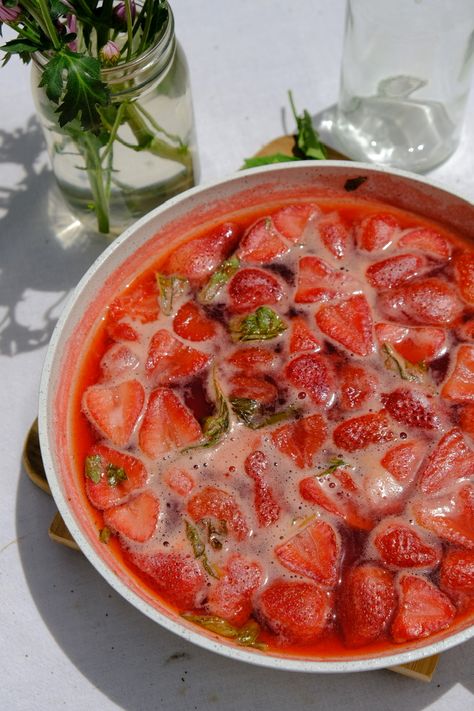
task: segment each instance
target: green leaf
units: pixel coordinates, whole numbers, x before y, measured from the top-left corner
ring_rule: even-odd
[[[175,275],[169,276],[158,273],[156,276],[159,292],[159,296],[161,308],[164,314],[170,316],[173,310],[173,303],[174,299],[181,295],[184,291],[188,284],[188,280],[182,277],[174,276]]]
[[[239,645],[257,648],[263,651],[268,647],[257,641],[261,631],[260,627],[256,621],[251,620],[239,628],[231,624],[226,620],[215,615],[197,615],[190,613],[182,613],[182,617],[187,620],[201,626],[210,631],[227,638],[234,638]]]
[[[213,381],[216,400],[216,412],[204,420],[203,427],[203,434],[205,439],[205,443],[197,446],[203,446],[208,447],[217,444],[228,430],[230,424],[229,409],[227,401],[218,382],[215,372],[214,373]]]
[[[102,543],[107,544],[108,544],[112,534],[111,535],[111,531],[108,527],[104,527],[100,530],[99,535],[99,539]]]
[[[217,579],[220,577],[208,561],[205,546],[200,537],[197,528],[193,526],[185,519],[186,536],[191,544],[195,558],[200,560],[204,568],[209,575]]]
[[[346,462],[342,459],[336,457],[329,460],[328,466],[321,472],[316,474],[317,477],[321,477],[326,476],[332,473],[337,469],[342,466],[348,466]]]
[[[423,382],[426,371],[426,365],[423,363],[415,364],[411,363],[398,354],[390,344],[386,342],[382,344],[382,350],[385,354],[384,364],[387,369],[395,371],[401,378],[401,379],[414,382]]]
[[[304,110],[302,115],[298,115],[294,103],[291,91],[288,92],[293,115],[297,125],[297,145],[305,158],[321,160],[327,158],[327,152],[320,140],[317,132],[313,126],[311,117],[307,110]]]
[[[241,319],[235,320],[230,323],[231,338],[235,341],[241,341],[270,340],[282,334],[287,328],[287,326],[277,313],[268,307],[262,306],[252,313]]]
[[[117,486],[121,481],[127,480],[127,475],[124,469],[110,463],[107,466],[106,473],[108,484],[113,487]]]
[[[276,153],[266,156],[261,156],[249,158],[244,159],[244,163],[243,168],[250,168],[257,167],[269,164],[281,163],[286,162],[296,161],[300,160],[298,157],[281,153]]]
[[[42,50],[43,46],[41,42],[26,38],[19,38],[8,41],[0,47],[0,50],[9,55],[16,54],[22,55],[34,53],[34,52]]]
[[[296,417],[298,412],[295,408],[291,406],[285,410],[277,412],[266,414],[263,405],[255,400],[247,398],[231,398],[230,401],[233,411],[239,419],[248,427],[255,430],[263,427],[272,425],[285,420]]]
[[[212,519],[203,519],[202,524],[206,527],[207,537],[209,543],[214,550],[222,550],[223,544],[221,538],[225,538],[227,534],[227,522],[224,520],[219,520],[218,525],[215,525]]]
[[[216,272],[211,276],[209,280],[202,288],[198,295],[199,300],[203,303],[209,303],[213,301],[227,281],[236,273],[240,265],[239,259],[235,256],[233,256],[221,263]]]
[[[98,484],[101,478],[102,470],[102,458],[98,455],[92,455],[85,458],[85,476],[92,480],[96,484]]]

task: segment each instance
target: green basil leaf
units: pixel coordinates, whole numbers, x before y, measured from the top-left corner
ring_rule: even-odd
[[[332,473],[340,467],[344,466],[348,466],[346,462],[342,459],[337,457],[329,460],[328,466],[321,472],[316,474],[317,477],[321,477],[326,476]]]
[[[282,421],[296,417],[298,413],[297,409],[292,406],[284,410],[272,413],[266,413],[262,404],[255,400],[247,398],[231,398],[230,401],[232,409],[235,415],[248,427],[255,430],[263,427],[272,425]]]
[[[411,363],[398,354],[393,347],[388,343],[386,342],[382,344],[382,350],[386,356],[384,362],[385,367],[390,370],[397,372],[401,379],[414,382],[422,382],[426,372],[426,365],[423,363],[415,364]]]
[[[251,168],[271,164],[295,161],[301,160],[298,157],[281,153],[276,153],[266,156],[261,156],[249,158],[244,159],[244,163],[243,168]]]
[[[99,539],[102,543],[107,544],[108,544],[112,534],[111,535],[111,530],[106,526],[100,530],[99,535]]]
[[[216,413],[204,419],[203,428],[203,434],[205,439],[205,443],[197,446],[213,446],[219,442],[228,430],[230,425],[229,409],[227,401],[223,393],[217,380],[215,372],[213,380],[216,400]]]
[[[187,279],[175,275],[169,276],[158,273],[156,276],[159,293],[160,305],[163,313],[168,316],[172,314],[173,308],[173,303],[174,299],[182,294],[188,284]]]
[[[239,259],[234,255],[220,264],[220,265],[216,271],[210,278],[208,282],[204,285],[198,295],[199,300],[203,303],[209,303],[213,301],[222,288],[237,271],[240,265]]]
[[[102,473],[102,458],[98,455],[92,455],[85,458],[85,475],[97,485],[100,481]]]
[[[204,568],[208,574],[217,579],[220,578],[209,562],[207,558],[205,546],[201,539],[197,528],[193,526],[185,519],[186,536],[191,544],[195,558],[200,560]]]
[[[215,615],[198,615],[190,613],[182,613],[181,616],[185,619],[201,626],[210,631],[227,638],[234,638],[239,645],[258,648],[263,651],[268,646],[257,642],[261,629],[256,621],[251,620],[239,628],[231,624],[226,620]]]
[[[235,341],[241,341],[270,340],[282,334],[287,328],[287,326],[277,313],[268,307],[262,306],[252,313],[240,319],[231,321],[230,326],[231,337]]]
[[[109,463],[106,469],[106,474],[109,485],[113,487],[117,486],[121,481],[127,480],[127,475],[124,469],[113,464]]]
[[[297,144],[298,148],[307,159],[314,159],[319,160],[327,158],[327,152],[325,147],[320,141],[319,136],[312,123],[311,117],[307,110],[304,110],[302,115],[298,115],[293,100],[292,92],[290,90],[288,93],[293,115],[297,125]]]

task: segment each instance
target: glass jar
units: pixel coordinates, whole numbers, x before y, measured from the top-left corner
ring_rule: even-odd
[[[193,186],[197,180],[197,160],[192,102],[187,62],[175,35],[172,10],[167,6],[168,15],[161,32],[153,46],[132,61],[103,69],[100,76],[110,91],[111,104],[100,111],[103,129],[97,134],[83,130],[77,117],[61,128],[57,119],[57,105],[52,103],[39,83],[48,58],[44,55],[35,55],[32,70],[32,87],[35,104],[45,137],[54,176],[70,211],[89,229],[115,236],[138,218],[171,197]]]

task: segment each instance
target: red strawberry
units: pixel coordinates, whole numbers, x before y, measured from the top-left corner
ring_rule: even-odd
[[[258,377],[249,375],[236,375],[230,378],[231,388],[231,397],[236,398],[244,398],[258,401],[263,404],[269,404],[275,401],[278,396],[278,390],[276,386],[262,377]]]
[[[458,428],[454,428],[441,437],[436,446],[428,458],[426,464],[420,474],[418,485],[421,491],[426,494],[436,493],[459,479],[474,475],[474,453],[467,444],[462,433]]]
[[[304,256],[299,261],[297,287],[294,298],[295,303],[310,303],[322,301],[327,301],[337,296],[343,296],[360,290],[360,287],[355,280],[346,273],[332,267],[325,261],[315,256]]]
[[[259,563],[248,559],[238,553],[233,553],[228,559],[223,571],[223,575],[209,590],[207,602],[207,606],[210,613],[226,620],[238,627],[242,626],[248,619],[252,611],[252,597],[262,583],[264,578],[262,569]]]
[[[392,215],[384,213],[377,213],[364,218],[358,226],[355,233],[357,245],[361,250],[372,252],[384,249],[390,245],[396,237],[399,230],[399,226],[397,221]]]
[[[173,321],[173,327],[175,332],[181,337],[187,340],[194,341],[203,341],[211,339],[216,333],[216,326],[215,322],[204,314],[194,302],[187,302],[181,306]]]
[[[151,339],[145,366],[147,374],[152,377],[154,384],[163,385],[194,375],[208,365],[210,357],[196,349],[186,346],[164,329],[161,329],[155,333]]]
[[[459,423],[461,428],[463,432],[474,438],[474,403],[468,403],[459,408]]]
[[[474,253],[470,251],[464,251],[457,254],[454,258],[454,273],[457,284],[462,297],[469,305],[474,305]]]
[[[155,276],[151,275],[137,284],[132,285],[127,291],[112,301],[109,307],[109,315],[111,319],[118,322],[127,317],[144,323],[149,323],[157,319],[159,315],[158,288]]]
[[[393,575],[388,571],[380,566],[372,563],[365,563],[349,570],[342,583],[339,601],[339,618],[346,644],[351,647],[356,647],[371,643],[385,636],[387,629],[396,607],[396,595],[394,587]]]
[[[257,611],[258,615],[263,621],[280,639],[282,643],[290,641],[306,643],[316,639],[323,633],[328,623],[332,611],[331,596],[325,591],[313,583],[299,582],[294,582],[282,579],[277,579],[264,589],[259,598]]]
[[[230,222],[222,224],[203,235],[185,242],[176,248],[170,255],[162,268],[162,272],[166,274],[176,274],[187,278],[194,284],[201,285],[235,249],[240,238],[241,228],[236,224]]]
[[[330,524],[323,520],[316,520],[308,525],[301,531],[284,543],[275,548],[275,553],[280,563],[289,570],[307,577],[324,586],[332,587],[337,583],[341,556],[341,545],[338,533]]]
[[[241,370],[254,371],[261,371],[268,372],[273,366],[275,359],[275,354],[272,352],[264,348],[254,347],[236,349],[227,360],[233,366]]]
[[[149,540],[155,531],[159,512],[159,501],[149,490],[138,494],[124,503],[108,509],[104,512],[104,524],[115,532],[120,534],[134,541],[143,542]]]
[[[407,568],[421,570],[430,570],[436,567],[441,559],[441,545],[433,545],[422,530],[407,524],[403,520],[393,519],[384,521],[373,530],[372,539],[373,544],[382,561],[387,565],[396,568]]]
[[[363,530],[370,530],[373,525],[372,519],[363,512],[361,506],[361,493],[348,471],[340,468],[328,475],[319,477],[315,476],[308,477],[302,480],[299,485],[299,490],[303,499],[319,506],[331,513],[342,518],[348,526]]]
[[[306,323],[303,317],[295,317],[291,322],[291,331],[289,343],[289,349],[290,353],[305,351],[319,351],[321,348],[321,344],[319,340]]]
[[[238,271],[231,280],[228,286],[228,293],[232,310],[239,313],[253,310],[262,305],[271,305],[276,303],[283,297],[283,290],[279,281],[268,272],[261,269],[251,268],[246,268]]]
[[[420,273],[426,265],[426,261],[423,257],[413,254],[400,254],[372,264],[367,269],[365,274],[369,284],[375,288],[380,290],[395,287],[420,274]]]
[[[113,340],[118,342],[129,341],[137,341],[139,337],[135,329],[129,324],[122,322],[109,321],[106,327],[106,331],[108,336]]]
[[[364,295],[355,295],[335,305],[331,304],[322,306],[316,314],[316,322],[323,333],[355,354],[363,356],[369,355],[373,349],[372,326],[372,318],[370,308]]]
[[[412,507],[414,516],[418,524],[432,532],[449,543],[474,550],[474,486],[466,484],[454,491],[437,497],[423,497],[415,500]]]
[[[463,307],[454,290],[446,281],[436,277],[428,277],[414,281],[382,293],[379,297],[380,306],[384,312],[390,318],[401,323],[440,326],[449,326],[456,323],[462,315]]]
[[[166,469],[162,476],[163,480],[171,490],[181,496],[186,496],[191,492],[195,485],[194,479],[188,471],[172,465],[170,468]]]
[[[431,430],[439,428],[440,424],[440,420],[438,416],[431,406],[429,398],[422,392],[407,388],[400,388],[387,394],[382,395],[381,399],[384,406],[394,420],[400,423],[411,427],[415,427],[426,430]]]
[[[337,426],[333,433],[333,439],[336,446],[340,449],[351,452],[366,448],[370,445],[392,440],[394,436],[393,432],[390,428],[390,424],[386,410],[380,410],[379,412],[366,414],[344,421]]]
[[[88,453],[88,458],[86,462],[86,472],[88,467],[87,461],[95,470],[96,466],[100,474],[100,479],[96,484],[89,476],[85,477],[86,494],[95,508],[102,510],[118,505],[126,501],[135,490],[144,486],[147,479],[147,472],[141,461],[132,456],[102,445],[94,445]],[[118,469],[124,471],[126,478],[117,479],[115,483],[111,483],[108,473]]]
[[[455,608],[449,598],[427,579],[421,576],[409,574],[402,574],[398,582],[399,600],[398,608],[391,627],[391,634],[395,642],[400,643],[415,639],[427,637],[448,627],[456,612]]]
[[[272,491],[267,482],[269,465],[268,460],[264,453],[260,451],[254,451],[245,459],[245,468],[246,474],[254,480],[254,500],[257,517],[260,527],[266,527],[272,524],[278,520],[280,513],[280,506],[276,501]]]
[[[381,464],[399,483],[408,484],[412,482],[425,455],[426,447],[421,441],[414,440],[404,442],[388,449],[381,460]]]
[[[386,470],[376,467],[368,467],[364,474],[363,481],[363,487],[364,497],[374,517],[379,518],[389,514],[394,515],[400,514],[406,506],[406,498],[407,486],[401,483]]]
[[[398,246],[404,248],[417,249],[437,259],[448,260],[451,254],[452,246],[449,241],[432,228],[425,228],[421,227],[410,230],[403,235],[398,242]]]
[[[344,258],[350,242],[350,232],[337,213],[330,213],[323,216],[317,220],[316,227],[320,240],[329,251],[338,259]]]
[[[402,325],[385,323],[377,323],[375,327],[376,336],[380,344],[388,343],[404,358],[411,363],[415,364],[428,362],[440,356],[444,353],[446,346],[446,332],[444,329],[427,326],[411,327]]]
[[[123,344],[116,343],[103,354],[100,364],[104,380],[109,380],[117,378],[133,377],[134,372],[140,367],[140,359],[129,347]]]
[[[333,402],[335,390],[334,376],[328,359],[324,356],[312,353],[306,353],[293,358],[287,365],[285,371],[286,376],[292,385],[296,388],[309,394],[314,403],[330,407]]]
[[[182,610],[191,610],[199,607],[207,591],[207,579],[199,562],[190,555],[173,552],[140,553],[129,549],[124,554],[133,565],[146,575],[151,585],[167,600]]]
[[[314,414],[278,428],[272,432],[271,437],[273,444],[284,454],[292,459],[300,469],[313,466],[313,457],[321,447],[326,437],[327,432],[324,418],[318,414]]]
[[[274,258],[283,254],[288,251],[289,245],[277,234],[271,217],[264,217],[256,222],[246,233],[242,239],[237,253],[239,258],[244,261],[256,264],[262,264],[271,262]]]
[[[440,570],[440,586],[443,590],[474,594],[474,550],[451,549],[446,554],[443,559]]]
[[[138,380],[129,380],[116,385],[92,385],[85,391],[82,402],[85,413],[90,421],[99,431],[103,436],[119,447],[124,447],[128,444],[136,423],[144,405],[145,397],[144,389]]]
[[[344,364],[339,374],[340,391],[339,404],[340,408],[345,411],[359,409],[373,396],[377,386],[377,380],[376,376],[363,367]]]
[[[474,346],[468,345],[460,345],[456,355],[456,361],[453,369],[448,379],[445,383],[441,391],[441,396],[456,403],[468,403],[473,401],[474,395]]]
[[[202,436],[202,432],[198,422],[173,391],[169,388],[159,387],[152,391],[149,398],[146,411],[139,432],[139,444],[141,449],[148,457],[155,459],[164,454],[175,449],[182,448],[199,440]]]
[[[456,327],[455,332],[457,338],[461,341],[474,341],[474,318],[469,318],[464,322]]]
[[[233,496],[224,490],[211,486],[207,486],[192,497],[189,501],[187,507],[188,512],[195,522],[211,517],[225,521],[229,529],[238,540],[242,540],[248,535],[248,528],[244,518]]]
[[[319,208],[310,204],[294,204],[282,208],[272,215],[273,222],[277,230],[287,239],[293,242],[297,242],[302,236],[305,228],[311,216],[319,212]]]

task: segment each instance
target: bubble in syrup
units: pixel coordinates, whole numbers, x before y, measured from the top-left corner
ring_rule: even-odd
[[[298,394],[298,398],[301,400],[305,399],[306,397],[306,393],[302,391],[301,390]]]
[[[402,432],[401,432],[399,436],[400,436],[400,439],[406,439],[408,435],[406,434],[408,433]]]

